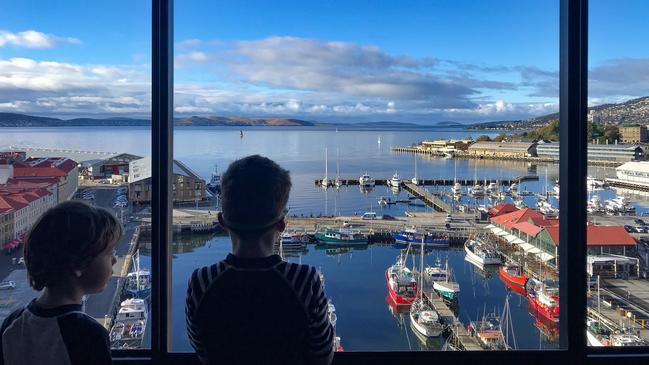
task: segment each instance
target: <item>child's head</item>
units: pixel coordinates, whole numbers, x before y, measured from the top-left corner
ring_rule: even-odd
[[[258,239],[264,235],[283,230],[285,226],[284,222],[291,184],[290,173],[270,159],[257,155],[252,155],[236,161],[231,164],[223,175],[221,189],[222,214],[219,218],[229,231],[243,239]]]
[[[31,229],[26,238],[24,249],[25,263],[27,268],[30,284],[36,291],[48,287],[54,287],[75,284],[86,293],[95,293],[103,290],[112,274],[112,268],[116,260],[113,254],[114,247],[122,235],[122,227],[115,217],[106,210],[92,207],[79,201],[69,201],[60,204],[46,211]]]

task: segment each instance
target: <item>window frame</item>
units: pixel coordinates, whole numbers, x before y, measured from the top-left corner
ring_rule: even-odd
[[[585,333],[586,315],[586,213],[585,209],[586,197],[587,151],[586,134],[588,33],[588,0],[560,0],[560,119],[574,121],[560,124],[560,188],[563,193],[560,202],[560,241],[572,243],[560,245],[560,307],[560,350],[483,351],[479,352],[364,352],[336,353],[334,364],[385,363],[423,361],[487,361],[501,364],[540,363],[546,364],[553,361],[602,364],[614,359],[618,363],[636,363],[641,359],[648,360],[647,348],[593,348],[587,346]],[[170,247],[171,233],[173,135],[173,0],[152,0],[152,84],[152,242],[165,242],[161,245],[152,245],[152,288],[150,321],[151,325],[151,349],[113,350],[114,362],[118,364],[201,364],[193,353],[171,352],[171,323],[170,301],[172,268]],[[583,296],[570,295],[581,292]]]

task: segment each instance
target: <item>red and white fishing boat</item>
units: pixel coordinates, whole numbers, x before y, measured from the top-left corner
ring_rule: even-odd
[[[542,317],[552,322],[559,322],[559,289],[557,284],[551,281],[546,281],[544,282],[537,282],[528,284],[528,298],[530,305],[530,310],[537,318]]]
[[[397,306],[410,306],[416,297],[417,291],[417,287],[416,280],[411,270],[406,267],[404,257],[399,256],[396,263],[386,270],[386,279],[390,297]]]
[[[515,265],[507,265],[499,268],[499,273],[502,278],[511,283],[522,287],[526,287],[525,286],[529,278],[529,277],[522,272],[522,267]]]

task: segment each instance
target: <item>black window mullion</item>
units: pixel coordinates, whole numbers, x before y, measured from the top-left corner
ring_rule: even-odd
[[[560,167],[560,230],[559,264],[560,288],[560,346],[568,351],[574,362],[581,363],[585,360],[586,343],[586,208],[587,142],[586,135],[588,30],[588,0],[561,0],[560,7]]]
[[[150,318],[151,322],[151,348],[153,360],[162,361],[170,349],[168,337],[171,314],[169,303],[171,269],[169,249],[171,240],[172,206],[170,197],[173,153],[173,26],[173,0],[152,0],[152,150],[152,271],[153,275]]]

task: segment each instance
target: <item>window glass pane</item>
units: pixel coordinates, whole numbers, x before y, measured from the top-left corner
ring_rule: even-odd
[[[641,1],[630,1],[620,4],[602,0],[590,1],[589,29],[588,122],[589,131],[587,196],[588,200],[587,275],[589,279],[587,333],[588,344],[592,347],[649,345],[647,298],[643,295],[649,288],[647,277],[647,265],[649,258],[646,215],[649,210],[649,200],[646,193],[649,183],[646,156],[647,136],[647,99],[649,88],[646,78],[649,61],[649,51],[639,43],[649,35],[646,27],[642,26],[639,14],[649,9],[649,4]]]
[[[232,250],[230,237],[216,226],[221,173],[235,160],[254,154],[266,155],[290,171],[291,185],[287,234],[274,248],[288,262],[312,265],[323,273],[326,294],[336,311],[336,334],[344,351],[387,351],[515,349],[557,349],[558,345],[557,247],[558,243],[558,133],[559,1],[422,2],[379,4],[343,1],[315,2],[175,2],[175,86],[174,179],[175,183],[171,342],[174,351],[192,351],[185,324],[187,285],[193,270],[222,261]],[[253,175],[240,184],[270,184],[263,176]],[[220,269],[198,280],[196,286],[208,287]],[[410,303],[424,292],[426,308],[413,309]],[[239,204],[256,208],[259,203],[252,194]],[[232,316],[248,316],[233,310]]]
[[[82,201],[94,207],[104,208],[117,217],[123,226],[123,236],[113,248],[117,260],[105,290],[84,296],[83,304],[84,311],[111,331],[111,345],[118,348],[145,348],[150,346],[150,325],[147,321],[150,261],[144,253],[147,248],[138,246],[150,220],[148,207],[151,147],[150,143],[151,1],[59,1],[3,2],[0,6],[0,195],[0,243],[5,254],[0,261],[1,292],[0,320],[40,294],[29,287],[23,255],[24,236],[49,207],[68,200]],[[49,244],[68,244],[47,259],[68,262],[75,268],[83,265],[75,260],[69,245],[88,242],[56,241],[67,236],[55,231]],[[61,229],[86,232],[90,227],[76,220]],[[127,301],[138,287],[137,277],[143,302]],[[131,311],[120,310],[122,304],[129,304]],[[134,266],[139,262],[141,272],[137,275]],[[143,252],[138,262],[138,247]]]

